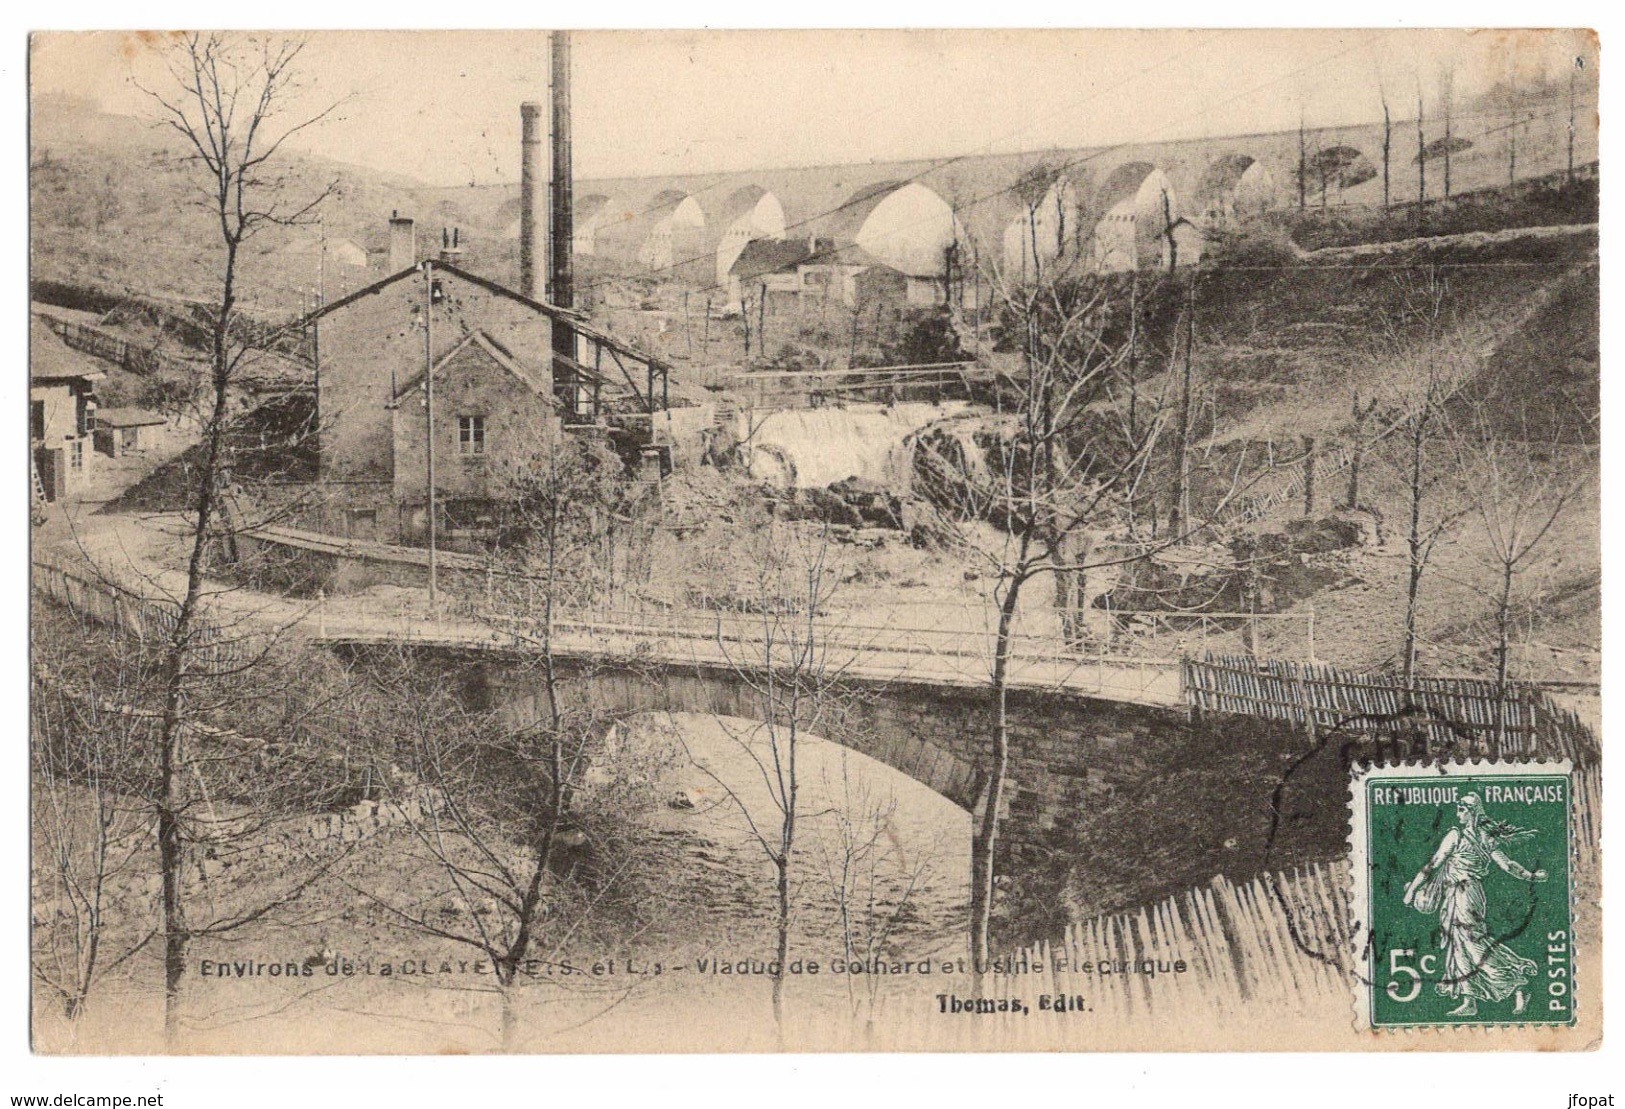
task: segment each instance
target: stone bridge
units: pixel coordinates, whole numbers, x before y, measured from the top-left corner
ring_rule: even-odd
[[[1002,850],[1015,858],[1068,859],[1099,848],[1102,819],[1117,860],[1161,881],[1184,877],[1203,882],[1218,872],[1252,873],[1287,859],[1337,855],[1346,833],[1346,761],[1350,750],[1316,745],[1289,725],[1247,716],[1187,711],[1178,660],[1072,656],[1034,642],[1021,645],[1011,664],[1008,709],[1012,755]],[[974,813],[983,797],[982,762],[993,727],[986,660],[967,633],[944,634],[934,647],[920,629],[870,630],[861,641],[843,640],[833,630],[823,661],[829,695],[813,733],[874,758]],[[557,621],[554,642],[566,699],[608,713],[685,712],[763,719],[762,666],[746,662],[765,655],[744,624],[719,623],[713,613],[704,629],[689,621],[660,626],[580,618]],[[310,641],[349,655],[396,662],[404,655],[454,675],[474,702],[532,715],[542,691],[537,650],[489,623],[414,613],[336,612],[289,604],[273,613],[279,636],[293,626]],[[165,608],[107,582],[35,557],[35,586],[99,622],[161,635]],[[1189,874],[1164,873],[1175,857]],[[1278,794],[1284,774],[1293,788]]]
[[[1134,794],[1173,772],[1193,772],[1222,779],[1234,769],[1286,767],[1306,751],[1303,733],[1267,722],[1232,716],[1193,717],[1180,703],[1137,703],[1114,695],[1028,681],[1008,693],[1011,753],[1001,850],[1016,860],[1066,845],[1088,815],[1107,801]],[[987,681],[883,674],[872,668],[841,668],[838,679],[823,684],[815,718],[802,718],[808,731],[882,762],[971,812],[981,811],[985,782],[982,766],[994,723]],[[760,720],[768,716],[760,669],[712,658],[657,656],[556,649],[563,701],[614,716],[642,713],[696,713]],[[534,718],[545,692],[536,654],[507,645],[420,639],[408,647],[425,663],[455,672],[472,702]],[[1232,814],[1218,814],[1219,825],[1231,821],[1245,840],[1262,836],[1270,791],[1278,781],[1273,775],[1234,781],[1220,791],[1236,806]],[[326,641],[344,654],[402,650],[401,639],[329,633]],[[1333,773],[1313,791],[1331,836],[1342,825],[1342,806],[1322,802],[1341,799],[1342,778]]]

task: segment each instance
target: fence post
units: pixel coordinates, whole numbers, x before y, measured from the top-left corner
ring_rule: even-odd
[[[1316,474],[1316,439],[1312,436],[1304,436],[1303,441],[1305,452],[1305,459],[1303,475],[1304,516],[1313,516],[1315,510],[1316,490],[1315,484]]]

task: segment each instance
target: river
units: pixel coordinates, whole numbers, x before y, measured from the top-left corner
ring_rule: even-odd
[[[868,957],[912,957],[958,953],[963,946],[968,890],[970,814],[916,781],[871,758],[815,736],[803,734],[796,739],[797,825],[791,870],[792,948]],[[679,839],[694,895],[703,902],[709,935],[694,938],[754,956],[772,952],[776,911],[775,871],[762,841],[777,846],[781,823],[778,777],[768,730],[758,722],[693,714],[662,714],[633,721],[628,733],[645,741],[675,744],[676,757],[660,788],[667,801],[650,817],[657,827]],[[778,744],[781,765],[787,763],[789,740],[781,731]]]

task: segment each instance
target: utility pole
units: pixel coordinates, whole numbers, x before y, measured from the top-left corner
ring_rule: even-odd
[[[325,233],[325,216],[318,215],[318,224],[320,235],[320,248],[318,266],[318,278],[315,311],[316,315],[313,323],[311,336],[312,348],[311,352],[314,371],[315,397],[315,426],[312,430],[319,433],[320,424],[321,368],[320,335],[321,321],[320,314],[325,305],[325,280],[327,253],[327,241]]]
[[[1417,118],[1416,123],[1418,151],[1417,159],[1418,171],[1417,211],[1419,220],[1425,220],[1425,208],[1427,196],[1426,181],[1426,168],[1427,150],[1425,136],[1425,112],[1420,80],[1417,89]]]
[[[1519,120],[1519,105],[1517,85],[1517,69],[1515,56],[1510,67],[1509,84],[1510,120],[1508,131],[1508,182],[1509,190],[1515,186],[1516,180],[1517,152],[1517,139]]]
[[[427,492],[428,586],[431,611],[437,606],[437,561],[435,433],[432,327],[433,295],[432,262],[427,260],[423,263],[424,281],[425,363],[425,382],[427,427],[426,448]]]
[[[1306,208],[1307,157],[1306,146],[1305,123],[1303,114],[1300,109],[1300,122],[1298,130],[1298,159],[1297,176],[1298,207],[1301,212]]]
[[[1389,102],[1386,93],[1386,88],[1379,71],[1379,92],[1381,97],[1383,113],[1383,197],[1384,219],[1388,216],[1391,203],[1391,166],[1392,122]]]
[[[1452,174],[1451,170],[1453,133],[1453,70],[1446,70],[1442,82],[1442,97],[1444,101],[1444,170],[1443,179],[1444,199],[1448,201],[1452,194]]]
[[[1189,462],[1193,398],[1192,387],[1193,369],[1192,362],[1195,331],[1196,294],[1197,270],[1193,268],[1189,285],[1186,312],[1186,339],[1179,423],[1176,489],[1170,516],[1170,532],[1177,537],[1180,528],[1189,526],[1190,467]]]
[[[760,285],[758,307],[757,346],[759,357],[766,358],[766,311],[768,296],[768,291],[765,282]]]
[[[1576,121],[1576,105],[1575,101],[1576,75],[1583,62],[1580,58],[1576,58],[1570,72],[1568,107],[1567,156],[1566,182],[1571,188],[1574,183],[1574,156]]]

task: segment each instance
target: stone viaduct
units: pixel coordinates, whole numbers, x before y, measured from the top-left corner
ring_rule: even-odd
[[[1017,181],[1040,167],[1060,175],[1068,222],[1083,239],[1144,187],[1158,193],[1154,205],[1204,228],[1221,221],[1242,200],[1266,208],[1298,205],[1300,166],[1304,166],[1302,200],[1307,206],[1381,205],[1384,198],[1383,162],[1384,126],[1379,122],[1291,131],[929,160],[832,165],[673,176],[578,180],[576,250],[698,282],[712,281],[724,253],[734,256],[750,238],[786,238],[831,235],[850,222],[848,210],[890,183],[912,182],[930,190],[950,206],[972,251],[1005,255],[1009,228],[1023,214]],[[1453,121],[1451,148],[1452,193],[1507,184],[1510,162],[1520,180],[1552,174],[1567,165],[1569,136],[1567,103],[1528,104],[1514,120],[1505,111],[1461,115]],[[1416,121],[1395,119],[1389,129],[1388,196],[1394,204],[1416,200],[1422,171]],[[1427,192],[1434,199],[1443,193],[1442,125],[1425,120]],[[1597,159],[1596,114],[1581,110],[1574,140],[1575,165]],[[696,263],[686,270],[678,264],[685,256]]]

